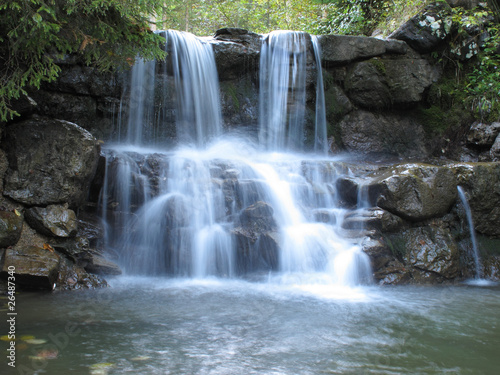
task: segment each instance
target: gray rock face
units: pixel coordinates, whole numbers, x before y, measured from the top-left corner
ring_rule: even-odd
[[[378,206],[409,221],[418,221],[441,216],[447,213],[457,198],[456,180],[452,171],[448,168],[422,164],[408,164],[397,166],[375,180],[369,187],[369,196],[378,196],[376,202]]]
[[[343,64],[361,59],[365,59],[385,54],[388,48],[392,51],[403,51],[404,47],[390,42],[388,43],[382,40],[376,38],[357,36],[323,35],[317,37],[322,51],[322,59],[325,64]]]
[[[348,151],[370,154],[388,154],[412,157],[418,156],[423,157],[427,155],[424,144],[424,132],[422,126],[415,120],[401,115],[385,114],[377,114],[361,110],[350,112],[340,123],[341,137],[344,145]]]
[[[19,202],[29,205],[36,205],[43,206],[51,204],[63,204],[67,202],[72,206],[77,206],[85,199],[89,184],[97,165],[99,154],[99,145],[92,135],[75,124],[64,121],[43,119],[33,119],[9,126],[6,130],[6,140],[3,144],[9,161],[9,168],[5,181],[4,194]]]
[[[26,211],[26,219],[29,225],[40,233],[48,236],[63,237],[71,237],[76,234],[78,227],[78,222],[74,211],[60,205],[50,205],[45,208],[36,207],[31,208]]]
[[[494,144],[497,137],[500,133],[500,122],[496,122],[489,124],[478,122],[475,122],[471,127],[467,139],[468,144],[472,145],[481,146],[491,146]]]
[[[40,248],[32,246],[23,246],[14,248],[6,249],[3,259],[2,273],[7,273],[10,267],[15,267],[15,271],[16,283],[29,288],[51,290],[53,289],[57,279],[59,271],[60,259],[56,253]]]
[[[21,235],[23,224],[23,217],[14,212],[6,211],[0,211],[0,248],[4,248],[15,245],[18,241]]]
[[[413,104],[421,101],[425,90],[432,84],[435,78],[431,66],[426,60],[418,58],[414,59],[407,58],[403,59],[385,59],[375,58],[370,60],[354,64],[347,76],[345,85],[349,98],[361,107],[371,109],[379,109],[390,108],[395,106]]]
[[[390,38],[405,41],[408,45],[417,51],[422,53],[426,53],[430,52],[440,45],[447,38],[450,33],[452,24],[451,19],[450,6],[443,2],[437,2],[429,5],[421,12],[412,18],[404,24],[397,30],[388,37]]]

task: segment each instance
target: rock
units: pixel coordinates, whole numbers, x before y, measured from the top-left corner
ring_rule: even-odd
[[[102,288],[108,286],[107,282],[100,276],[87,273],[82,267],[78,266],[68,259],[62,257],[59,269],[59,275],[56,282],[56,290],[68,290],[91,289]]]
[[[474,8],[478,6],[481,2],[483,0],[446,0],[447,3],[452,7],[462,7],[469,10]]]
[[[405,249],[405,254],[404,258],[407,266],[413,267],[413,278],[419,283],[425,283],[431,281],[440,281],[443,279],[453,279],[459,276],[460,264],[460,259],[458,247],[453,238],[449,230],[435,226],[426,226],[428,227],[412,228],[402,233]]]
[[[16,111],[22,118],[26,118],[32,115],[37,109],[38,105],[36,101],[27,94],[21,94],[19,98],[12,100],[11,105],[12,110]],[[1,131],[0,134],[1,136]]]
[[[425,150],[424,133],[422,126],[418,123],[416,119],[402,115],[394,114],[380,114],[359,110],[350,113],[344,117],[340,124],[342,142],[348,151],[366,154],[373,154],[396,155],[410,157],[425,157],[428,151]]]
[[[265,231],[273,230],[277,229],[277,225],[274,219],[273,215],[274,211],[270,205],[261,201],[260,201],[246,208],[240,215],[240,221],[242,225],[246,228],[248,228],[257,233],[261,233]]]
[[[92,254],[91,258],[89,262],[85,267],[85,270],[91,273],[99,275],[119,275],[123,273],[119,266],[98,254]]]
[[[259,64],[260,52],[262,41],[262,36],[243,29],[229,28],[221,29],[216,32],[215,40],[209,40],[213,48],[215,60],[220,80],[224,81],[232,79],[237,79],[249,73],[249,70],[257,69]]]
[[[241,225],[233,230],[231,234],[235,237],[237,251],[236,258],[237,269],[239,273],[247,273],[251,272],[276,270],[278,266],[279,252],[279,240],[277,232],[277,226],[273,216],[273,208],[265,202],[259,201],[244,209],[239,218]]]
[[[358,36],[328,35],[322,35],[317,37],[322,53],[322,62],[328,64],[344,64],[361,59],[365,59],[381,55],[386,52],[386,42],[377,38]],[[391,49],[394,49],[394,44],[391,44]]]
[[[99,158],[99,146],[95,138],[89,133],[75,124],[64,121],[37,118],[10,125],[5,131],[5,140],[2,144],[9,160],[9,167],[5,181],[4,194],[23,204],[43,206],[53,204],[63,204],[67,202],[72,207],[76,207],[82,203],[85,198]]]
[[[496,139],[493,145],[490,150],[490,156],[493,162],[494,161],[500,161],[500,134]]]
[[[397,30],[390,35],[389,38],[405,41],[409,46],[421,53],[428,53],[434,50],[444,42],[450,33],[452,24],[451,15],[451,9],[449,5],[443,2],[436,2],[428,5],[418,14],[405,23]]]
[[[3,192],[4,182],[4,177],[6,172],[8,168],[8,161],[6,155],[4,151],[0,149],[0,192]],[[0,126],[0,140],[1,138],[1,130],[2,126]]]
[[[64,206],[58,205],[50,205],[45,208],[39,207],[34,207],[26,210],[26,220],[30,226],[46,236],[65,237],[71,237],[75,236],[78,227],[78,223],[75,212]]]
[[[402,164],[375,178],[368,188],[371,199],[376,201],[378,206],[394,214],[410,221],[420,221],[435,217],[440,217],[447,213],[455,202],[457,197],[456,179],[452,171],[447,168],[424,164]]]
[[[14,212],[6,211],[0,211],[0,248],[4,248],[15,245],[19,241],[21,234],[23,226],[23,217]]]
[[[469,145],[482,146],[491,146],[495,144],[496,139],[500,133],[500,122],[495,122],[491,124],[487,124],[479,122],[474,122],[476,123],[472,124],[467,137],[467,142]]]
[[[381,59],[389,91],[391,96],[391,100],[394,106],[413,104],[422,101],[424,93],[432,84],[438,80],[439,74],[435,71],[427,60],[421,58],[401,57],[396,59]]]
[[[236,256],[236,265],[238,274],[245,274],[253,272],[277,270],[279,265],[279,238],[277,232],[267,232],[263,233],[247,232],[244,228],[238,227],[233,230],[231,234],[235,237],[237,251]]]
[[[404,220],[399,217],[387,211],[380,209],[375,208],[371,209],[367,209],[360,212],[354,211],[346,215],[342,224],[343,229],[356,229],[377,230],[383,233],[395,232],[401,229],[404,225]]]
[[[355,64],[346,77],[345,86],[348,97],[355,103],[360,106],[365,108],[372,109],[388,108],[391,104],[391,97],[385,76],[385,71],[381,70],[377,64],[380,60],[373,59],[367,62],[362,62]]]
[[[349,98],[358,105],[364,108],[379,109],[389,108],[400,105],[407,105],[416,103],[421,101],[425,90],[437,79],[430,64],[426,60],[419,58],[404,58],[392,59],[374,58],[367,61],[356,63],[349,71],[346,77],[345,85]]]
[[[15,268],[15,273],[16,283],[28,288],[51,290],[54,288],[58,276],[59,270],[60,259],[58,254],[44,249],[32,246],[19,246],[15,248],[6,249],[3,259],[2,274],[8,272],[11,267]]]
[[[338,123],[343,117],[354,109],[354,107],[349,99],[343,91],[339,86],[335,84],[331,84],[329,88],[325,92],[325,113],[327,121],[333,124]]]
[[[474,225],[477,232],[490,236],[500,238],[500,162],[492,162],[490,163],[458,163],[449,165],[449,168],[454,172],[457,177],[458,184],[465,189],[468,200],[472,213]]]

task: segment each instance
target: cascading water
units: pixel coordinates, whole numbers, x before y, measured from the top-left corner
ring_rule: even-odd
[[[473,222],[471,209],[469,204],[464,190],[462,186],[457,186],[458,193],[466,214],[467,219],[468,223],[472,246],[476,273],[475,275],[475,279],[478,280],[482,278],[481,269],[481,264],[479,254],[479,250],[477,242],[476,235]]]
[[[346,210],[339,208],[336,192],[336,180],[344,171],[335,161],[288,152],[304,149],[306,92],[305,87],[306,66],[309,36],[303,33],[289,32],[271,33],[263,46],[261,64],[261,94],[259,140],[266,151],[260,151],[249,141],[222,134],[220,115],[218,79],[211,47],[190,34],[168,30],[165,34],[169,61],[157,65],[156,79],[150,77],[155,68],[140,61],[133,67],[130,94],[126,136],[106,149],[106,180],[102,193],[103,216],[107,223],[107,247],[116,249],[126,273],[205,277],[209,276],[230,277],[273,272],[279,279],[299,283],[305,278],[341,285],[356,285],[371,279],[369,259],[355,242],[343,238],[341,224]],[[318,86],[316,124],[311,147],[317,154],[326,152],[326,138],[323,89]],[[163,123],[167,117],[175,117],[176,148],[162,139],[171,137],[172,129]],[[317,85],[322,85],[318,45],[313,38],[318,80]]]
[[[306,138],[305,129],[307,70],[309,46],[312,46],[317,67],[316,114],[313,147],[315,151],[325,154],[327,150],[325,110],[323,85],[320,58],[320,48],[316,38],[303,32],[283,31],[273,31],[265,39],[261,50],[260,67],[260,110],[259,143],[268,150],[275,151],[291,150],[303,151]]]

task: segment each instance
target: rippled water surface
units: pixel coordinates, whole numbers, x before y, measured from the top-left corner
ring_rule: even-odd
[[[497,374],[500,367],[500,289],[496,287],[458,286],[450,287],[340,288],[316,282],[309,284],[303,280],[271,280],[265,283],[219,280],[182,280],[139,278],[119,278],[111,281],[112,287],[104,290],[45,294],[22,293],[17,295],[18,309],[17,336],[28,335],[47,342],[40,345],[18,340],[15,374],[226,374]],[[43,359],[43,355],[57,358]]]

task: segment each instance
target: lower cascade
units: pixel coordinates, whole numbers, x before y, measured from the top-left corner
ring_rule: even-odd
[[[236,136],[221,130],[218,80],[210,48],[201,40],[188,33],[164,31],[169,60],[158,65],[165,69],[161,79],[152,79],[155,68],[139,61],[133,68],[128,100],[134,102],[127,120],[123,120],[123,131],[116,143],[105,146],[106,164],[106,179],[101,193],[102,215],[106,225],[106,246],[116,252],[126,273],[142,275],[165,275],[200,278],[213,276],[226,278],[245,277],[295,283],[322,283],[352,286],[371,282],[371,265],[360,244],[361,238],[342,229],[342,223],[348,211],[341,203],[337,191],[337,179],[350,172],[346,164],[326,157],[326,133],[324,121],[324,98],[317,96],[316,123],[314,129],[306,129],[301,109],[305,106],[303,90],[305,50],[306,35],[289,32],[270,35],[263,45],[261,64],[261,82],[269,82],[261,93],[261,108],[258,134]],[[161,141],[171,135],[162,122],[167,115],[167,104],[158,105],[156,97],[159,92],[174,98],[177,145]],[[304,141],[308,132],[314,135],[310,154],[305,153]],[[275,77],[281,66],[287,66],[286,77]],[[321,66],[317,64],[317,85],[321,85]],[[319,51],[316,46],[312,52],[318,57]]]

